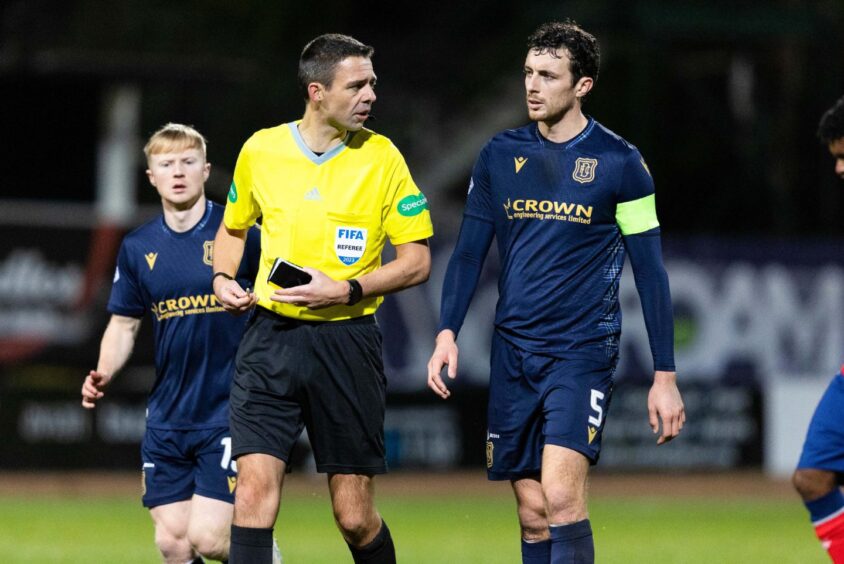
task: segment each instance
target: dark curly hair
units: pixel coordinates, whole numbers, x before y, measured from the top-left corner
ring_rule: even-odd
[[[340,62],[349,57],[356,57],[371,58],[374,52],[374,48],[364,44],[352,37],[342,34],[330,33],[319,36],[308,43],[304,48],[300,57],[298,69],[298,80],[300,89],[306,101],[308,97],[308,83],[317,82],[330,88],[334,78],[335,68]]]
[[[564,22],[549,22],[541,25],[527,40],[528,48],[538,54],[550,53],[553,57],[560,57],[558,49],[566,49],[570,60],[570,70],[572,74],[573,84],[585,76],[597,81],[600,63],[600,54],[597,39],[592,35],[581,28],[572,19],[568,19]]]
[[[817,132],[818,138],[823,142],[828,144],[836,141],[844,137],[844,95],[837,100],[835,104],[824,113],[820,120]]]

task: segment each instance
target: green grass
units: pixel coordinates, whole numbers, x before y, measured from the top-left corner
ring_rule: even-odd
[[[815,539],[802,506],[795,501],[656,499],[652,498],[613,500],[598,497],[591,503],[591,517],[595,534],[597,563],[782,563],[821,564],[829,561]],[[0,552],[3,562],[129,563],[158,562],[150,519],[138,500],[127,497],[61,498],[22,496],[0,497]],[[443,494],[442,498],[421,498],[417,495],[381,496],[378,505],[390,524],[397,546],[399,563],[511,564],[520,562],[517,524],[511,495],[483,497]],[[287,495],[275,530],[287,564],[308,564],[352,562],[333,524],[326,495]]]

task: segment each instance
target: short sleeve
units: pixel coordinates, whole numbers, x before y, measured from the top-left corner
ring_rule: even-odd
[[[490,223],[494,222],[494,217],[492,212],[490,176],[487,165],[487,160],[488,150],[486,146],[481,152],[473,168],[469,184],[466,205],[464,210],[464,214]]]
[[[120,248],[114,275],[111,293],[107,308],[110,313],[130,317],[143,317],[147,310],[147,306],[145,302],[136,270],[132,265],[125,239]]]
[[[625,160],[616,211],[616,222],[623,235],[631,235],[644,232],[659,227],[655,204],[655,187],[647,165],[639,152],[635,150],[630,152]]]
[[[391,164],[386,176],[388,184],[387,194],[392,194],[387,199],[388,205],[385,211],[384,222],[385,231],[393,246],[429,238],[434,234],[427,199],[414,182],[404,159],[397,150],[393,148],[394,153]]]
[[[233,180],[228,193],[224,217],[224,224],[231,229],[245,229],[253,225],[262,212],[253,197],[253,173],[248,140],[240,152],[236,163]]]

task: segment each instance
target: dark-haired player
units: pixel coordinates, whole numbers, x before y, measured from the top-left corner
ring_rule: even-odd
[[[833,378],[818,405],[811,421],[797,468],[793,475],[793,483],[808,509],[816,534],[835,564],[844,564],[844,498],[841,487],[844,476],[844,366],[841,371]],[[817,136],[827,147],[834,160],[834,173],[844,181],[844,97],[842,97],[821,117]]]
[[[262,216],[261,266],[254,290],[259,298],[254,322],[248,329],[239,350],[231,398],[231,430],[240,476],[232,529],[232,563],[251,564],[269,563],[272,529],[278,512],[283,478],[293,446],[304,427],[308,432],[318,472],[326,472],[335,520],[355,561],[376,564],[394,563],[396,557],[391,532],[374,505],[374,476],[386,472],[384,434],[386,381],[381,354],[381,334],[373,316],[385,295],[426,281],[431,266],[427,240],[433,232],[426,199],[415,184],[400,152],[388,139],[363,127],[376,100],[372,48],[346,35],[326,34],[311,41],[303,50],[299,64],[299,84],[306,104],[303,119],[256,132],[246,141],[238,159],[224,219],[215,242],[215,292],[226,307],[234,311],[249,304],[249,297],[232,277],[240,259],[247,228]],[[313,279],[307,284],[286,288],[270,285],[266,278],[277,257],[304,266]],[[381,253],[388,237],[396,250],[396,259],[382,266]]]
[[[166,563],[184,563],[202,556],[219,560],[228,559],[229,535],[237,471],[231,457],[231,441],[228,429],[228,400],[234,368],[234,357],[248,317],[228,316],[211,291],[212,242],[223,217],[223,207],[206,200],[203,188],[210,171],[204,137],[192,127],[169,123],[153,134],[144,149],[148,164],[147,177],[161,197],[163,214],[126,235],[120,248],[108,309],[112,316],[102,338],[97,368],[89,373],[82,386],[82,406],[93,409],[104,395],[104,390],[130,357],[143,316],[150,312],[154,329],[156,380],[148,398],[146,430],[142,445],[144,484],[143,502],[154,522],[156,543]],[[259,255],[259,232],[250,233],[245,260],[236,272],[241,282],[252,285]]]
[[[511,481],[516,496],[524,563],[593,562],[594,548],[586,501],[588,467],[597,462],[613,384],[621,326],[618,288],[626,249],[630,258],[643,308],[654,360],[654,382],[648,398],[649,421],[655,434],[663,423],[657,445],[677,437],[686,416],[677,386],[673,355],[673,324],[668,282],[661,258],[660,233],[654,202],[654,183],[638,149],[581,112],[583,101],[598,76],[599,54],[595,38],[571,22],[543,24],[529,39],[524,71],[528,114],[533,124],[499,133],[483,149],[474,167],[459,237],[446,274],[436,346],[428,366],[428,386],[445,399],[451,395],[439,374],[446,363],[450,379],[457,376],[457,336],[474,292],[485,256],[495,236],[502,262],[492,347],[487,442],[488,478]]]

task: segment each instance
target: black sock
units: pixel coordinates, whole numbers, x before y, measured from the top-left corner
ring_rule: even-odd
[[[550,525],[551,543],[551,564],[573,563],[580,564],[594,564],[594,549],[593,538],[590,521],[587,519],[567,525]]]
[[[233,564],[270,564],[272,560],[273,528],[251,528],[232,525],[231,530],[231,536],[229,562]]]
[[[356,548],[349,545],[355,564],[396,564],[396,558],[394,544],[389,529],[386,524],[382,519],[382,524],[380,529],[375,538],[368,544],[360,548]]]

